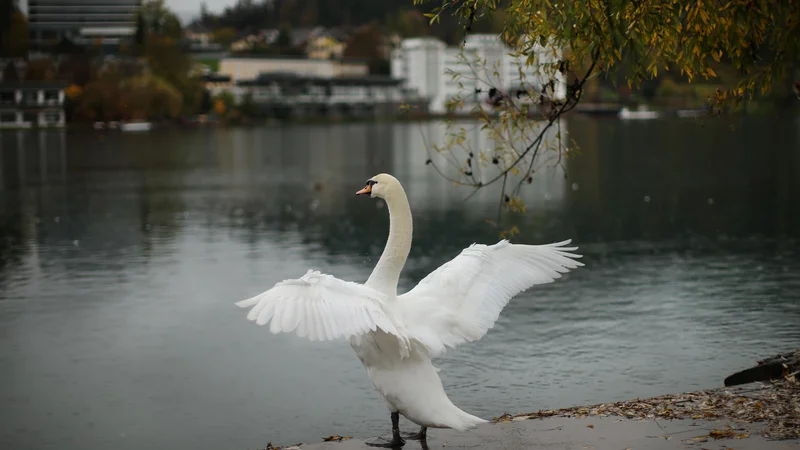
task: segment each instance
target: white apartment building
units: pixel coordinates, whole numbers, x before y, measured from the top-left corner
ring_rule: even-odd
[[[96,43],[115,45],[124,39],[133,37],[136,25],[136,14],[143,0],[28,0],[20,4],[27,14],[31,45],[36,48],[57,43],[61,38],[66,37],[77,43]]]
[[[469,35],[463,47],[448,47],[439,39],[427,37],[402,40],[400,47],[393,50],[391,56],[391,76],[404,80],[405,86],[417,90],[421,96],[429,99],[429,110],[434,113],[446,112],[448,101],[459,94],[464,101],[463,110],[468,111],[478,103],[487,99],[489,90],[494,87],[514,94],[520,87],[538,90],[551,78],[540,70],[540,65],[557,62],[560,52],[553,48],[538,47],[533,66],[528,66],[524,57],[512,57],[513,49],[504,44],[499,36],[490,34]],[[565,78],[557,73],[554,96],[562,100],[566,95]],[[521,66],[523,76],[519,75]]]

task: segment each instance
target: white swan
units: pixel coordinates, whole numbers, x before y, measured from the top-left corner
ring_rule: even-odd
[[[398,296],[396,291],[399,277],[410,251],[412,240],[412,218],[406,194],[398,180],[389,174],[380,174],[368,180],[357,194],[384,199],[389,208],[390,226],[389,237],[380,259],[365,284],[349,282],[312,270],[301,278],[282,281],[266,292],[235,304],[241,307],[252,307],[246,318],[262,326],[270,322],[271,333],[296,331],[297,335],[312,340],[327,340],[346,337],[365,367],[375,387],[387,402],[392,416],[392,442],[369,445],[384,447],[399,447],[405,443],[399,432],[399,414],[421,426],[419,433],[407,437],[425,440],[427,427],[464,430],[486,421],[462,411],[449,400],[431,359],[462,343],[479,339],[493,326],[501,311],[512,297],[534,285],[552,282],[568,271],[584,264],[573,260],[582,256],[569,253],[577,247],[564,247],[569,241],[545,245],[528,245],[512,244],[504,240],[492,246],[474,244],[424,278],[409,292]]]

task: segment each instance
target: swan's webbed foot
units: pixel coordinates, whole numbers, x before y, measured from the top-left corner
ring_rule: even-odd
[[[414,440],[425,441],[427,436],[427,427],[422,426],[419,431],[420,432],[414,433],[409,433],[405,435],[405,438],[408,439]]]
[[[401,447],[405,444],[405,440],[400,436],[399,425],[399,412],[391,412],[392,430],[392,440],[388,442],[382,442],[378,443],[374,442],[368,442],[365,444],[372,447],[389,448],[397,448]]]
[[[405,445],[405,440],[398,435],[394,435],[392,440],[387,442],[366,442],[366,445],[371,447],[386,448],[399,448]]]

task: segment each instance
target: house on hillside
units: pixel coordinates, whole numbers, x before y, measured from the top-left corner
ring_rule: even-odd
[[[272,29],[262,29],[245,35],[232,43],[230,49],[234,52],[246,52],[259,47],[265,47],[276,43],[280,34],[278,30]]]
[[[212,32],[207,30],[199,30],[195,31],[191,30],[187,30],[184,34],[184,38],[188,45],[188,50],[194,52],[216,52],[224,50],[223,46],[213,41],[214,36]]]
[[[333,59],[341,59],[345,48],[345,43],[329,35],[325,35],[310,39],[305,48],[305,54],[310,59],[328,60]]]
[[[65,125],[65,117],[64,106],[66,82],[30,82],[0,82],[0,128],[62,127]]]

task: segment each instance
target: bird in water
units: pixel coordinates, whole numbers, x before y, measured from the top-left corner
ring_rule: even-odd
[[[425,441],[428,428],[448,428],[463,431],[487,421],[459,409],[448,397],[431,359],[461,344],[478,340],[493,327],[502,310],[514,296],[535,285],[553,282],[571,269],[583,266],[569,240],[543,245],[513,244],[504,239],[493,245],[473,244],[425,277],[410,291],[398,296],[397,285],[411,248],[413,229],[411,210],[404,189],[395,177],[385,173],[371,177],[356,195],[384,199],[390,215],[389,235],[383,253],[367,281],[362,284],[343,280],[310,269],[303,277],[281,281],[262,294],[236,303],[239,307],[250,308],[246,318],[260,325],[269,324],[271,333],[291,332],[314,341],[346,338],[364,366],[374,386],[386,401],[391,416],[392,436],[391,441],[367,443],[372,446],[394,448],[405,444],[405,438]],[[400,414],[420,426],[419,432],[403,436],[398,428]]]

